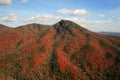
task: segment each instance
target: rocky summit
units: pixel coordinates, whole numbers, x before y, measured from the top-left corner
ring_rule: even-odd
[[[11,28],[7,26],[1,24],[0,27],[0,80],[119,80],[120,78],[120,37],[118,36],[106,35],[97,33],[90,31],[75,23],[67,20],[61,20],[61,21],[53,25],[45,25],[33,23],[34,24],[29,24],[17,27],[18,28]]]

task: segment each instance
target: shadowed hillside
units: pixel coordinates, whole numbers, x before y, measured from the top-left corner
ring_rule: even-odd
[[[73,22],[66,20],[61,20],[61,21],[53,25],[44,25],[33,23],[35,24],[30,24],[18,27],[13,29],[2,25],[0,25],[0,80],[119,80],[120,78],[120,37],[104,35],[92,32],[78,25]]]

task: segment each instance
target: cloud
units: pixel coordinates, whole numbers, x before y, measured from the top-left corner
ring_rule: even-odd
[[[37,15],[25,20],[26,21],[38,21],[42,22],[51,21],[49,20],[53,21],[57,21],[61,19],[63,17],[59,16],[55,16],[48,14],[43,14],[41,15]]]
[[[120,21],[117,21],[117,22],[113,20],[93,20],[95,21],[84,19],[86,18],[73,17],[69,17],[57,16],[49,14],[43,14],[41,15],[37,15],[25,20],[26,21],[29,23],[34,22],[46,24],[53,24],[60,21],[61,19],[68,20],[72,21],[88,29],[92,31],[97,31],[95,32],[104,31],[117,31],[115,32],[120,31],[119,25],[120,27]]]
[[[18,17],[13,13],[10,14],[10,15],[0,18],[0,21],[13,22],[17,21],[18,19]]]
[[[0,0],[0,5],[8,5],[12,4],[12,1],[10,0]]]
[[[57,11],[57,13],[64,14],[70,14],[71,12],[71,10],[69,10],[66,8],[62,9],[61,9]]]
[[[22,0],[23,3],[25,3],[29,0]]]
[[[60,21],[61,19],[73,21],[74,22],[92,31],[98,31],[96,32],[103,31],[117,31],[115,32],[120,31],[119,25],[120,27],[120,21],[108,20],[110,19],[106,20],[96,20],[92,21],[94,20],[89,20],[86,18],[87,19],[83,18],[80,18],[75,16],[67,17],[61,16],[57,16],[49,14],[42,14],[33,16],[29,18],[24,19],[26,18],[19,19],[21,18],[15,15],[16,14],[11,13],[10,15],[0,18],[0,21],[4,22],[8,21],[6,22],[12,22],[20,20],[23,20],[21,24],[25,23],[23,24],[35,23],[33,22],[37,23],[48,24],[53,24]]]
[[[12,0],[0,0],[0,5],[11,5],[12,4]],[[25,3],[29,0],[19,0],[23,3]]]
[[[101,17],[102,17],[106,16],[103,14],[98,15]]]
[[[73,21],[79,24],[86,24],[93,25],[94,24],[99,25],[104,24],[108,24],[114,22],[111,20],[105,20],[101,21],[103,20],[90,21],[85,19],[86,18],[72,17],[66,17],[60,16],[56,16],[49,14],[42,14],[40,15],[32,16],[31,18],[27,19],[25,19],[25,21],[30,22],[35,22],[33,21],[38,22],[53,22],[54,23],[60,21],[61,19]]]
[[[99,20],[91,21],[84,18],[74,17],[66,17],[60,16],[56,16],[49,14],[42,14],[40,15],[32,16],[31,18],[25,19],[25,21],[30,22],[35,22],[33,21],[38,22],[47,22],[52,21],[54,23],[60,21],[61,19],[73,21],[79,24],[92,25],[97,25],[95,26],[100,25],[111,24],[116,23],[112,20]]]
[[[78,15],[85,15],[89,13],[84,9],[80,9],[70,10],[66,8],[58,10],[57,9],[57,13],[61,14],[65,14]]]
[[[120,17],[118,17],[117,20],[120,20]]]
[[[76,17],[68,17],[70,18],[61,16],[55,16],[48,14],[44,14],[40,15],[32,16],[31,18],[27,19],[25,19],[25,21],[30,22],[34,22],[45,23],[50,24],[48,23],[52,24],[50,23],[55,23],[63,19],[66,20],[74,21],[75,22],[80,24],[85,23],[85,19]]]

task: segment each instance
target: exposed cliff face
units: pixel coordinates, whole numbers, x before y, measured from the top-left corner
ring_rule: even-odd
[[[49,25],[31,24],[12,29],[8,27],[4,27],[3,25],[0,25],[0,79],[3,80],[7,80],[5,79],[12,80],[16,79],[19,80],[30,80],[28,79],[35,80],[97,80],[109,80],[107,79],[114,80],[118,80],[120,77],[120,68],[119,70],[120,64],[120,37],[108,36],[103,35],[96,33],[90,31],[70,21],[65,20],[61,20],[61,21],[57,23],[54,25]]]

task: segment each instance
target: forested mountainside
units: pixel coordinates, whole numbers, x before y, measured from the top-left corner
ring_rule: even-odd
[[[61,21],[53,25],[45,25],[37,24],[35,23],[17,27],[18,28],[12,28],[2,25],[0,25],[0,80],[119,80],[120,78],[120,37],[116,36],[112,36],[104,35],[90,31],[75,23],[67,20],[61,20]]]

